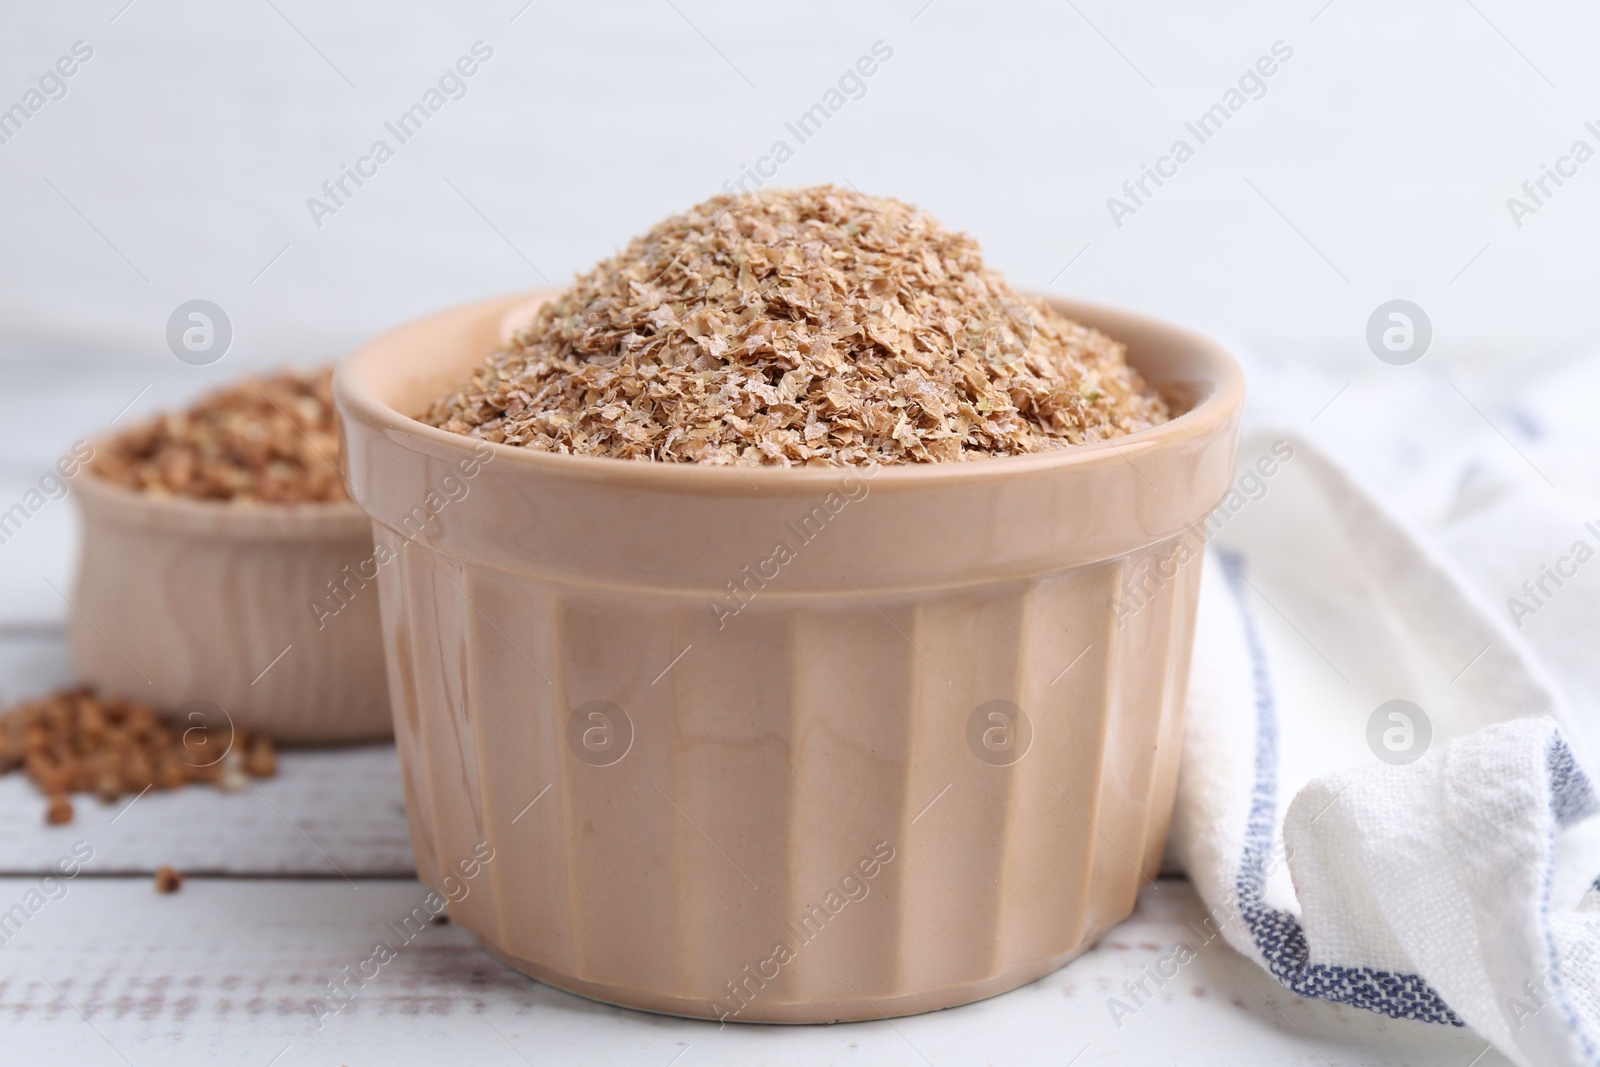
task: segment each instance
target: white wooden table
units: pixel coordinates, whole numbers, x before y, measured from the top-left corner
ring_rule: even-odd
[[[27,1049],[30,1062],[93,1064],[357,1064],[398,1063],[609,1064],[933,1064],[1074,1063],[1288,1065],[1404,1064],[1466,1067],[1485,1047],[1473,1034],[1387,1020],[1353,1009],[1296,1000],[1224,947],[1209,947],[1152,1001],[1116,1027],[1105,1001],[1185,938],[1204,913],[1187,884],[1170,880],[1144,892],[1138,912],[1085,957],[1029,987],[968,1007],[897,1021],[809,1027],[729,1026],[660,1017],[595,1004],[535,983],[490,958],[457,926],[426,929],[320,1030],[308,1004],[382,938],[396,940],[384,923],[408,914],[425,892],[413,879],[355,876],[354,884],[320,873],[191,879],[173,896],[156,895],[147,876],[79,877],[65,897],[44,907],[0,953],[0,1013],[9,1047]],[[35,879],[0,878],[0,900],[18,899]],[[126,817],[154,824],[169,816],[154,805]],[[258,798],[240,794],[223,807],[265,808]],[[1504,1064],[1492,1051],[1475,1064]]]
[[[1470,1032],[1392,1021],[1342,1006],[1296,999],[1218,941],[1118,1026],[1107,1002],[1180,943],[1195,944],[1204,909],[1186,882],[1170,879],[1142,893],[1136,914],[1067,968],[1020,990],[971,1006],[904,1020],[819,1027],[729,1026],[666,1018],[595,1004],[536,983],[493,960],[459,926],[431,926],[320,1029],[314,1004],[345,968],[365,959],[427,892],[413,877],[394,748],[381,745],[282,754],[278,776],[234,796],[196,787],[109,806],[80,796],[72,825],[45,827],[42,800],[18,774],[0,778],[0,1036],[0,1063],[309,1065],[410,1063],[597,1064],[839,1064],[887,1065],[1049,1063],[1501,1066],[1506,1062]],[[67,607],[50,586],[69,591],[74,536],[72,507],[64,500],[39,511],[22,533],[0,548],[0,697],[8,701],[71,681],[60,629]],[[108,373],[89,396],[70,404],[46,375],[4,398],[18,416],[100,422],[112,396],[133,396],[140,381]],[[40,888],[44,873],[80,841],[93,848],[93,859],[16,929],[5,928],[2,914]],[[0,452],[0,492],[11,497],[50,451],[30,441]],[[157,895],[150,873],[164,863],[188,874],[180,893]]]
[[[77,38],[97,55],[0,155],[0,375],[0,507],[10,506],[75,438],[183,399],[251,368],[332,358],[375,331],[432,307],[559,279],[740,174],[878,38],[894,45],[894,63],[783,171],[779,184],[842,180],[916,201],[977,236],[1016,283],[1130,305],[1321,365],[1326,381],[1252,370],[1253,405],[1322,434],[1347,459],[1382,456],[1382,483],[1400,499],[1435,502],[1447,487],[1430,472],[1388,462],[1423,415],[1450,441],[1491,431],[1463,396],[1486,398],[1594,332],[1590,235],[1600,210],[1590,173],[1524,229],[1506,217],[1505,196],[1581,132],[1594,12],[1577,6],[1324,4],[1007,5],[829,0],[806,10],[712,0],[596,5],[492,0],[391,11],[363,5],[107,3],[16,5],[0,19],[5,108]],[[95,850],[83,874],[0,945],[0,1063],[276,1065],[421,1063],[744,1064],[1505,1064],[1474,1035],[1296,999],[1217,943],[1118,1028],[1106,1001],[1192,933],[1202,909],[1182,881],[1144,892],[1137,913],[1067,969],[990,1002],[891,1023],[726,1029],[599,1006],[539,985],[499,965],[456,926],[433,926],[320,1031],[309,1003],[418,902],[392,748],[290,753],[259,793],[149,795],[129,809],[82,801],[72,826],[44,828],[40,800],[15,776],[0,779],[0,915],[34,891],[47,867],[82,840]],[[71,504],[56,501],[0,549],[0,701],[41,692],[71,680],[60,631],[74,545]],[[1176,183],[1124,226],[1109,219],[1105,202],[1280,37],[1298,56]],[[480,36],[498,58],[360,197],[322,226],[304,203]],[[1372,362],[1361,331],[1374,306],[1398,295],[1421,301],[1437,323],[1436,355],[1407,377]],[[172,359],[162,329],[175,305],[197,296],[221,302],[238,330],[226,361],[203,369]],[[148,872],[166,863],[190,874],[177,896],[156,895]],[[1464,393],[1447,392],[1437,366],[1461,372]]]

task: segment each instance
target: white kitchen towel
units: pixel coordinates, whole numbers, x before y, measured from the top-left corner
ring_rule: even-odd
[[[1502,557],[1508,527],[1562,523],[1555,503],[1476,508],[1472,523],[1452,528],[1449,554],[1392,513],[1311,443],[1291,434],[1266,434],[1243,443],[1239,482],[1207,527],[1214,537],[1202,589],[1171,857],[1189,876],[1210,910],[1208,925],[1296,994],[1333,1000],[1397,1017],[1472,1028],[1520,1065],[1600,1064],[1600,827],[1582,731],[1574,729],[1564,685],[1581,656],[1554,673],[1519,631],[1520,616],[1490,598],[1468,573]],[[1600,612],[1568,609],[1559,648],[1596,648]]]

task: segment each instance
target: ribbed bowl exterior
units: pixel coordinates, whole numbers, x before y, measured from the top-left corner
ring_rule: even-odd
[[[239,511],[222,504],[147,498],[82,472],[72,482],[81,520],[81,545],[68,625],[68,645],[79,677],[89,684],[172,712],[193,700],[220,706],[235,726],[289,743],[337,742],[384,739],[391,733],[376,588],[361,577],[361,567],[371,574],[373,550],[370,528],[358,509],[345,505]]]
[[[743,1021],[817,1022],[913,1013],[963,1003],[1017,986],[1058,968],[1131,910],[1139,886],[1156,873],[1175,788],[1182,705],[1200,569],[1198,524],[1232,477],[1240,389],[1229,362],[1211,376],[1159,373],[1202,342],[1175,330],[1145,372],[1178,392],[1191,387],[1206,418],[1064,464],[1045,457],[962,465],[964,471],[723,471],[540,456],[455,438],[404,419],[491,347],[503,300],[425,319],[374,342],[340,368],[337,386],[355,495],[373,517],[376,543],[396,559],[379,577],[389,679],[412,837],[421,877],[492,953],[536,977],[585,995],[646,1010]]]

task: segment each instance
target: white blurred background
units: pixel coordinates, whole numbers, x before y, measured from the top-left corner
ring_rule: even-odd
[[[658,219],[719,191],[776,140],[879,40],[894,54],[771,181],[775,185],[833,181],[911,201],[975,236],[1015,284],[1133,307],[1210,332],[1237,348],[1251,372],[1254,421],[1293,424],[1321,438],[1398,504],[1428,521],[1449,511],[1465,465],[1501,464],[1564,485],[1596,485],[1595,458],[1563,444],[1562,421],[1587,424],[1599,374],[1592,358],[1600,160],[1586,164],[1518,227],[1506,201],[1566,152],[1600,113],[1600,74],[1590,56],[1600,14],[1577,4],[1516,5],[1506,0],[1148,3],[935,0],[749,4],[718,0],[315,4],[300,0],[100,0],[7,7],[0,17],[0,109],[21,101],[80,40],[94,53],[0,148],[0,496],[9,504],[77,437],[183,399],[252,368],[330,361],[389,325],[459,301],[567,280]],[[494,53],[451,100],[319,229],[305,203],[379,137],[479,40]],[[1136,214],[1115,225],[1106,200],[1160,155],[1279,41],[1293,56]],[[226,356],[208,367],[180,363],[165,342],[169,314],[196,297],[222,306],[235,334]],[[1416,302],[1432,322],[1431,348],[1410,366],[1381,364],[1365,341],[1370,313],[1396,297]],[[30,573],[0,567],[0,621],[62,610]],[[71,555],[71,507],[44,511],[22,533],[64,577]]]

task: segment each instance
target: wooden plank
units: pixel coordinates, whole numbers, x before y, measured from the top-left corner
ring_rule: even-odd
[[[1186,883],[1169,881],[1144,892],[1137,913],[1079,961],[1025,988],[983,1003],[895,1022],[788,1028],[714,1024],[652,1016],[587,1002],[526,979],[490,958],[457,926],[427,926],[406,942],[391,926],[423,901],[425,890],[412,881],[320,881],[188,880],[177,896],[157,896],[148,881],[77,879],[17,929],[0,952],[0,1008],[9,1050],[21,1062],[268,1065],[405,1063],[600,1064],[848,1064],[924,1066],[931,1063],[1226,1064],[1243,1067],[1338,1063],[1505,1067],[1506,1062],[1468,1031],[1386,1019],[1337,1005],[1295,999],[1218,941],[1204,947],[1133,1014],[1115,1021],[1107,1005],[1185,942],[1195,947],[1203,908]],[[327,985],[372,955],[381,940],[397,952],[339,1011],[323,1018]],[[0,879],[0,910],[24,898],[34,879]]]
[[[87,794],[74,797],[75,822],[58,828],[43,824],[44,801],[18,773],[0,778],[0,871],[8,873],[44,872],[77,841],[87,841],[95,853],[87,869],[97,875],[149,872],[163,864],[194,872],[343,878],[370,875],[410,876],[414,871],[404,817],[395,751],[390,744],[337,749],[288,751],[280,755],[278,775],[238,794],[224,794],[210,787],[193,786],[105,805]]]
[[[167,793],[150,792],[124,811],[131,797],[109,806],[84,793],[74,798],[75,822],[60,828],[43,823],[44,800],[18,772],[0,777],[0,873],[44,872],[74,841],[87,840],[96,849],[95,873],[146,873],[163,864],[209,873],[312,876],[410,875],[414,872],[394,748],[386,745],[281,752],[277,777],[235,796],[197,785]],[[73,676],[59,631],[51,626],[0,622],[0,699],[9,702],[69,685]]]

